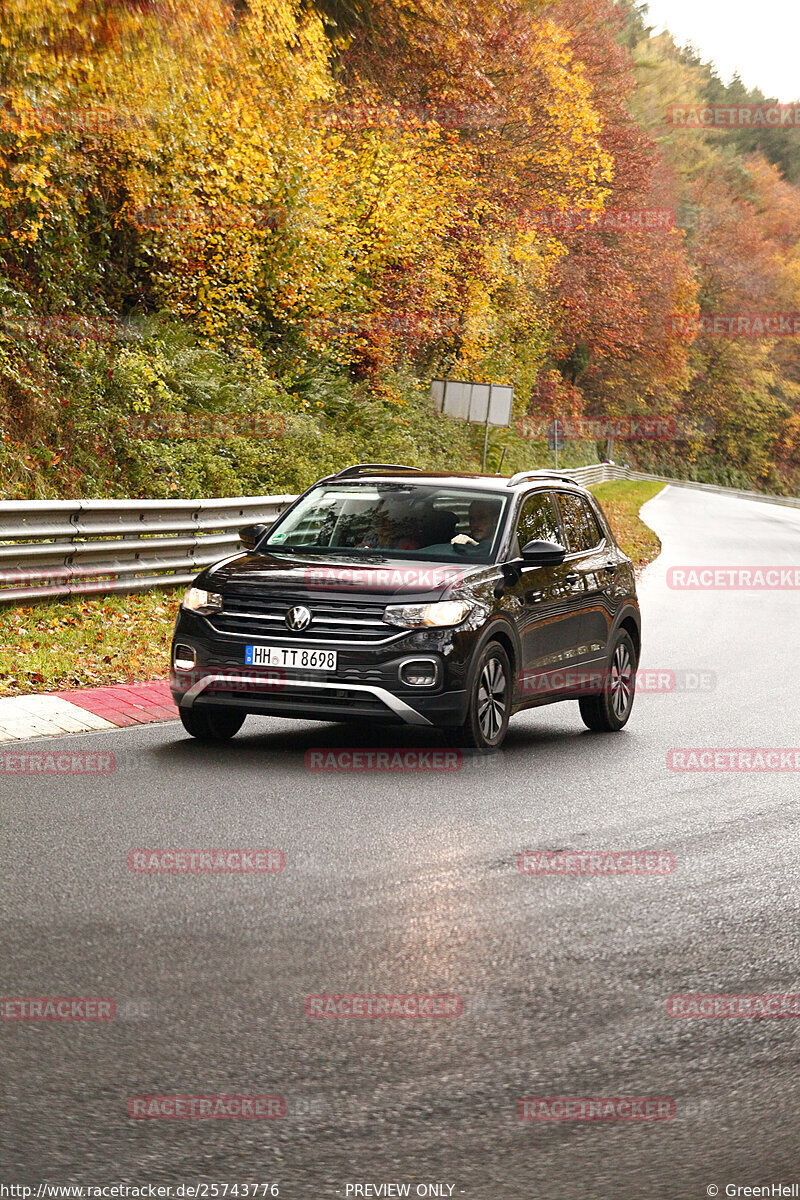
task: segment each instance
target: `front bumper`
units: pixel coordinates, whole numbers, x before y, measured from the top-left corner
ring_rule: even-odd
[[[327,721],[367,720],[382,723],[416,726],[452,726],[464,723],[467,707],[466,677],[469,659],[470,635],[448,632],[410,632],[381,645],[336,648],[339,656],[336,674],[286,668],[257,668],[243,664],[246,641],[266,640],[260,633],[249,639],[219,633],[206,618],[180,610],[172,642],[190,645],[196,654],[196,666],[188,671],[172,668],[170,680],[174,701],[181,708],[214,706],[231,707],[255,714]],[[436,685],[423,688],[403,687],[398,678],[399,665],[410,658],[434,659],[439,666]]]

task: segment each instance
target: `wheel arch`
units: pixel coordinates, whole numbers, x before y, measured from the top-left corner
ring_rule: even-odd
[[[484,631],[472,655],[467,682],[467,690],[470,694],[476,675],[478,662],[483,651],[488,644],[494,641],[499,643],[508,654],[512,673],[512,686],[515,690],[516,680],[520,670],[521,654],[521,648],[518,636],[515,629],[503,617],[491,622]]]
[[[641,620],[638,610],[628,607],[622,615],[615,628],[615,633],[622,630],[628,633],[635,647],[637,667],[641,658]]]

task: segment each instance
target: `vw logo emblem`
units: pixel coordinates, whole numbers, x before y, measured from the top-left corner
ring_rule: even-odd
[[[312,619],[312,615],[308,608],[304,606],[296,606],[288,610],[285,619],[286,624],[289,629],[296,631],[301,631],[307,628],[310,624]]]

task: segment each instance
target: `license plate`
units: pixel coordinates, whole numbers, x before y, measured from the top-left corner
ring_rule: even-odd
[[[311,670],[336,671],[338,654],[336,651],[312,648],[290,648],[266,645],[247,645],[246,651],[245,665],[262,666],[276,666]]]

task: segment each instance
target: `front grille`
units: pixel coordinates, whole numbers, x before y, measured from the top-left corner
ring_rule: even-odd
[[[305,643],[345,641],[371,643],[397,636],[401,631],[382,620],[386,600],[369,601],[362,598],[335,598],[304,595],[300,589],[289,592],[266,591],[241,586],[227,588],[223,594],[223,610],[210,618],[214,627],[221,632],[281,640],[301,641]],[[290,630],[285,623],[286,612],[295,605],[304,605],[312,613],[312,621],[306,629],[301,631]]]

